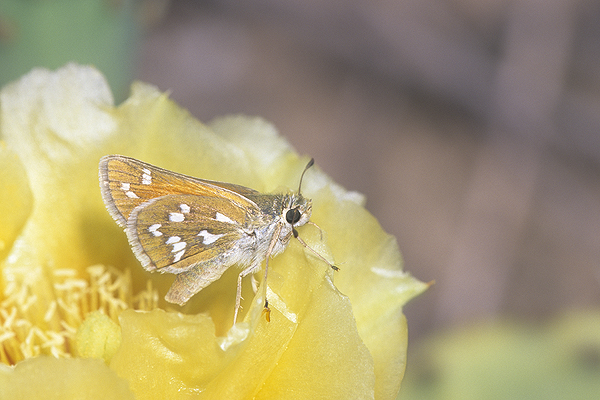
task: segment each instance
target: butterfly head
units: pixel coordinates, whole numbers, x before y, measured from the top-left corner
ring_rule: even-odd
[[[284,218],[287,223],[294,227],[305,225],[310,219],[312,212],[312,200],[304,198],[301,194],[290,194],[289,200],[288,207],[284,208],[282,214],[282,218]]]
[[[288,207],[284,209],[282,217],[284,217],[288,224],[290,224],[295,235],[294,227],[305,225],[309,220],[312,213],[312,201],[303,197],[301,194],[302,180],[306,171],[314,165],[314,159],[311,159],[306,166],[301,175],[297,194],[291,194],[289,197]]]

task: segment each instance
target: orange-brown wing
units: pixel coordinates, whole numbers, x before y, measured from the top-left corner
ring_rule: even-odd
[[[239,208],[250,214],[255,214],[259,212],[257,205],[244,196],[260,194],[257,191],[238,185],[200,179],[166,170],[128,157],[117,155],[110,155],[102,158],[99,167],[100,186],[103,199],[110,214],[120,226],[125,227],[131,213],[135,208],[152,199],[170,194],[190,194],[201,196],[220,198],[231,202]]]

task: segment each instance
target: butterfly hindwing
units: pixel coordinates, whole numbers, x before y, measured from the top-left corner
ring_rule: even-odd
[[[148,201],[133,210],[127,223],[126,233],[136,255],[147,270],[159,269],[163,272],[180,273],[197,264],[211,260],[216,257],[226,257],[228,253],[245,233],[246,216],[245,211],[225,199],[202,197],[191,195],[167,195]]]

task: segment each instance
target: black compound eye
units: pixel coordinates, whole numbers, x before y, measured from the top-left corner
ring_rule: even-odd
[[[293,208],[295,209],[291,209],[286,212],[286,220],[288,223],[293,225],[299,221],[301,217],[301,214],[297,208]]]

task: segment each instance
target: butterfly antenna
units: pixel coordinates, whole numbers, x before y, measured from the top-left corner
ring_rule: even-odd
[[[314,165],[314,158],[310,158],[312,159],[309,161],[301,175],[298,192],[299,195],[301,192],[301,188],[303,177],[307,170]]]

